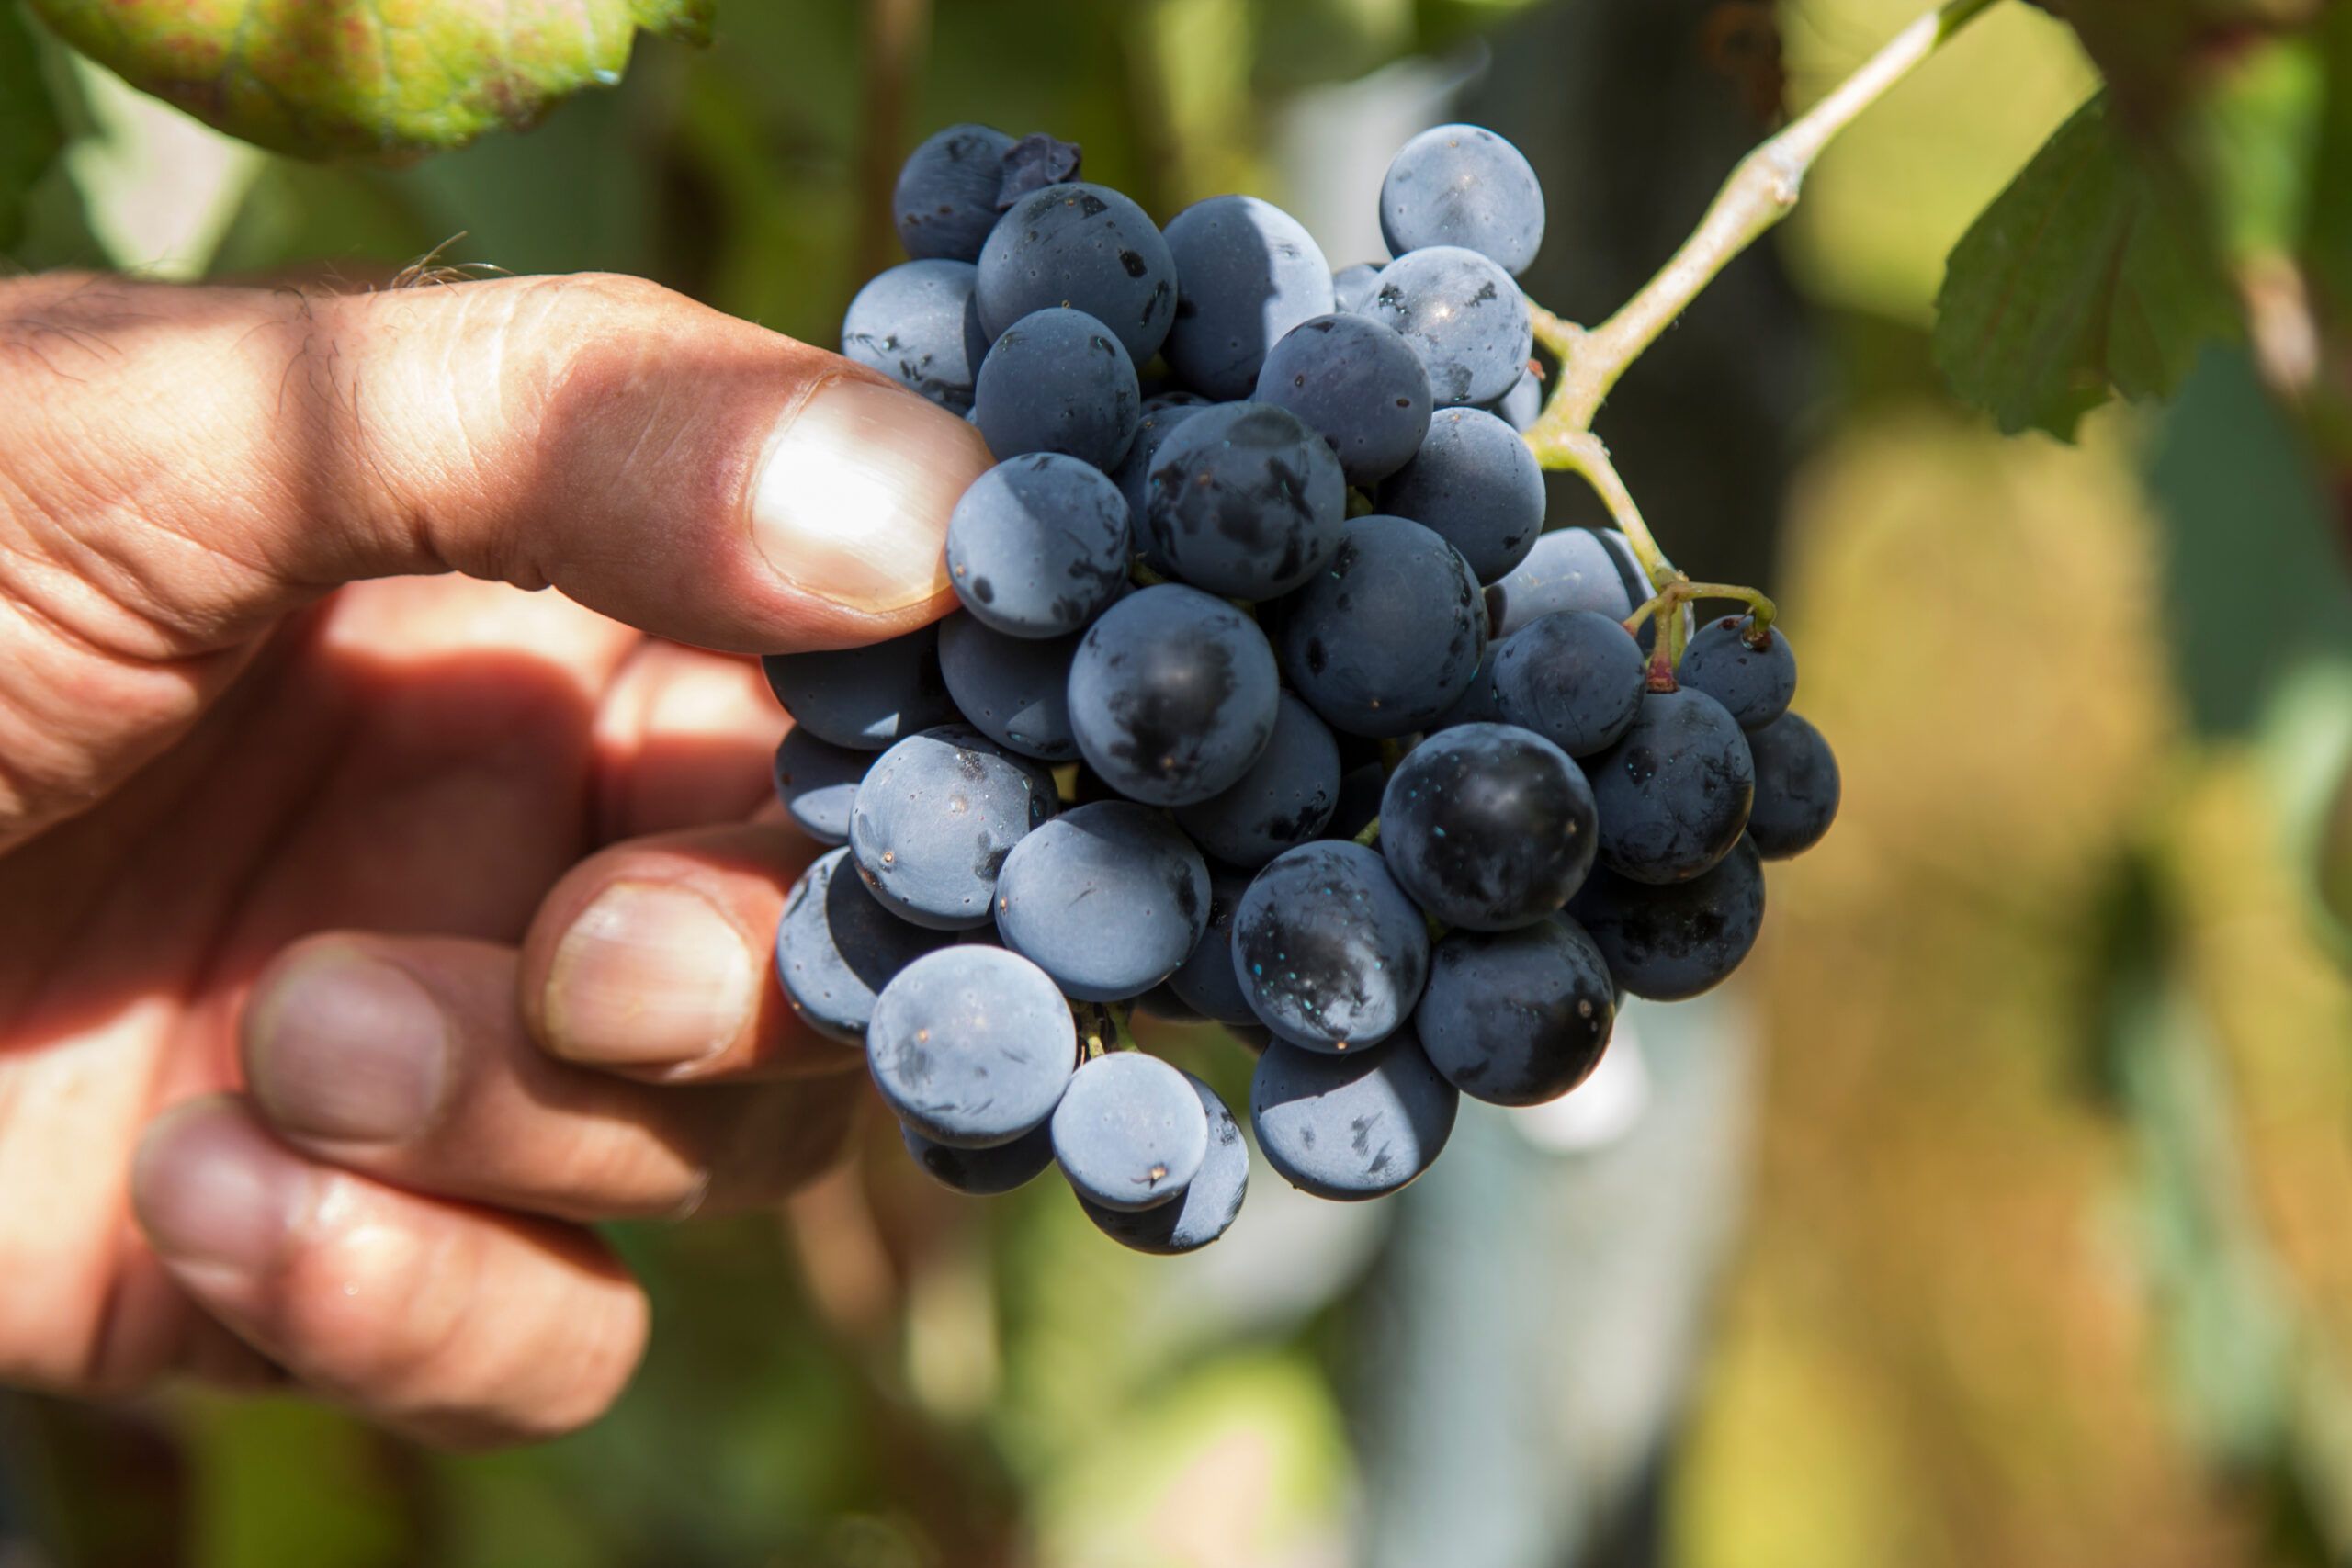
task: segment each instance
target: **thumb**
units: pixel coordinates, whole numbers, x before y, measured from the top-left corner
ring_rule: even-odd
[[[345,296],[47,276],[0,286],[0,527],[45,569],[0,583],[0,595],[59,597],[23,607],[131,659],[180,660],[235,646],[288,609],[348,580],[444,571],[546,588],[648,631],[718,649],[760,652],[846,646],[910,630],[948,606],[942,546],[948,510],[989,457],[967,423],[844,360],[628,277],[586,275],[470,282]]]

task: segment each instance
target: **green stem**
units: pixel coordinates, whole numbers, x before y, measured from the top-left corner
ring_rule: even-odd
[[[1374,816],[1353,838],[1352,841],[1358,845],[1369,848],[1378,844],[1381,829],[1381,823],[1378,816]]]

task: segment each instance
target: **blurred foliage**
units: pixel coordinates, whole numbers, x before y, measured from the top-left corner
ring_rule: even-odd
[[[1789,234],[1822,366],[1777,593],[1806,661],[1804,706],[1840,750],[1847,815],[1820,852],[1775,874],[1772,919],[1744,988],[1764,1044],[1749,1213],[1708,1357],[1657,1394],[1688,1413],[1669,1464],[1663,1559],[1694,1568],[2209,1568],[2352,1561],[2352,1142],[2350,942],[2352,820],[2352,607],[2329,532],[2343,517],[2352,237],[2352,6],[2312,20],[2295,0],[2052,0],[2075,28],[2003,6],[1864,119],[1823,162]],[[652,1356],[615,1415],[569,1440],[492,1458],[432,1454],[295,1403],[167,1399],[121,1417],[40,1404],[0,1465],[62,1565],[777,1564],[813,1568],[1332,1568],[1355,1560],[1369,1450],[1350,1390],[1387,1221],[1297,1200],[1264,1172],[1231,1239],[1174,1264],[1119,1253],[1050,1185],[987,1205],[935,1191],[877,1126],[854,1162],[770,1219],[618,1235],[657,1303]],[[892,62],[869,6],[744,0],[720,8],[707,51],[650,36],[615,91],[582,94],[538,129],[397,168],[247,153],[17,31],[0,4],[0,241],[14,262],[376,284],[414,258],[646,273],[741,315],[825,343],[868,257],[888,169],[920,130],[960,118],[1057,130],[1161,214],[1227,186],[1283,197],[1283,134],[1299,110],[1472,73],[1518,0],[939,0],[915,51]],[[1808,0],[1781,6],[1790,98],[1810,100],[1917,8],[1915,0]],[[1928,307],[1956,241],[1944,337],[1972,345],[1963,389],[2004,417],[2082,438],[2000,440],[1940,400]],[[1782,85],[1758,60],[1710,54],[1764,8],[1693,4],[1688,45],[1739,114]],[[2303,301],[2321,369],[2300,392],[2282,382],[2277,301]],[[1246,1058],[1171,1031],[1163,1042],[1238,1101]],[[2179,385],[2171,407],[2090,410],[2109,386],[2152,394]],[[1670,431],[1694,464],[1724,432]],[[1612,1451],[1612,1474],[1642,1474],[1657,1456]],[[1577,243],[1577,213],[1554,210],[1554,245]],[[1491,1337],[1499,1314],[1439,1329]]]

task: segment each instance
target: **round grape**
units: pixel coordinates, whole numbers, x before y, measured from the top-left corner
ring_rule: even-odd
[[[1433,1067],[1409,1028],[1403,1028],[1377,1045],[1339,1055],[1305,1050],[1278,1040],[1264,1050],[1251,1081],[1251,1116],[1261,1151],[1276,1172],[1302,1190],[1329,1200],[1352,1201],[1379,1197],[1401,1189],[1434,1163],[1451,1134],[1459,1107],[1459,1093]]]
[[[1286,409],[1330,443],[1349,484],[1368,488],[1404,467],[1420,447],[1432,416],[1429,378],[1414,348],[1390,328],[1363,315],[1333,313],[1308,319],[1282,338],[1266,356],[1253,393],[1256,401]]]
[[[1095,318],[1115,334],[1131,361],[1141,364],[1159,350],[1172,321],[1178,295],[1174,260],[1161,233],[1136,203],[1121,193],[1098,185],[1074,182],[1046,187],[1016,202],[998,221],[978,257],[977,296],[983,326],[999,335],[1022,318],[1050,308],[1068,307]]]
[[[1346,507],[1344,477],[1329,445],[1288,410],[1245,402],[1212,406],[1182,421],[1160,444],[1151,469],[1141,530],[1152,553],[1189,584],[1210,592],[1250,600],[1270,599],[1291,590],[1317,571],[1338,549]]]
[[[1386,1037],[1408,1018],[1426,977],[1430,939],[1423,917],[1375,852],[1350,842],[1322,841],[1290,851],[1259,871],[1234,916],[1233,963],[1243,994],[1261,1021],[1292,1043],[1317,1051],[1352,1051]]]
[[[1337,555],[1280,608],[1283,665],[1297,693],[1335,729],[1369,737],[1399,737],[1424,728],[1449,710],[1476,679],[1486,651],[1486,620],[1478,584],[1460,554],[1429,529],[1408,520],[1374,514],[1348,522]]]
[[[1172,1256],[1193,1251],[1219,1238],[1234,1224],[1246,1194],[1250,1156],[1235,1118],[1217,1095],[1193,1075],[1182,1074],[1202,1104],[1208,1126],[1206,1151],[1200,1169],[1178,1198],[1140,1211],[1124,1211],[1092,1202],[1080,1193],[1080,1207],[1103,1233],[1130,1248],[1151,1255]]]
[[[1198,851],[1160,814],[1129,802],[1102,802],[1074,807],[1023,837],[1005,858],[996,883],[996,925],[1004,945],[1037,964],[1069,996],[1081,1000],[1112,1001],[1136,997],[1170,976],[1191,953],[1207,922],[1210,889],[1207,869]]]
[[[906,966],[885,987],[875,1003],[866,1040],[869,1069],[886,1102],[901,1120],[929,1140],[958,1148],[990,1148],[1009,1143],[1046,1122],[1061,1098],[1077,1063],[1077,1037],[1068,1003],[1043,972],[1026,960],[998,947],[960,943],[935,950]]]
[[[1101,469],[1114,469],[1133,441],[1140,418],[1138,384],[1129,355],[1102,323],[1080,311],[1057,307],[1022,317],[997,337],[976,378],[973,422],[1000,460],[1043,452],[1065,454]]]
[[[1073,1076],[1050,1122],[1057,1159],[1074,1190],[1086,1203],[1132,1213],[1165,1203],[1179,1196],[1200,1171],[1208,1151],[1210,1127],[1205,1105],[1183,1073],[1157,1057],[1131,1050],[1112,1052],[1083,1064]]]
[[[940,622],[939,656],[943,677],[958,708],[970,723],[1001,745],[1022,755],[1051,762],[1068,761],[1078,755],[1068,710],[1068,676],[1079,642],[1077,635],[1047,640],[1007,637],[960,613]]]
[[[1457,930],[1435,945],[1430,978],[1413,1024],[1433,1067],[1464,1094],[1496,1104],[1522,1107],[1553,1100],[1578,1086],[1598,1064],[1610,1039],[1614,1019],[1614,986],[1598,946],[1580,926],[1561,916],[1510,931],[1491,934]]]
[[[1434,127],[1411,139],[1390,164],[1380,190],[1380,218],[1384,239],[1396,255],[1431,246],[1461,246],[1481,254],[1515,276],[1532,264],[1543,239],[1545,213],[1542,186],[1524,155],[1508,141],[1481,127],[1455,124]]]
[[[1453,408],[1437,412],[1411,459],[1379,491],[1381,511],[1424,524],[1462,553],[1481,582],[1496,582],[1526,559],[1542,534],[1546,508],[1542,470],[1527,443],[1503,420],[1480,409]]]
[[[1037,763],[1003,749],[969,726],[951,724],[902,740],[882,755],[858,788],[851,816],[850,844],[862,879],[888,908],[901,919],[936,930],[956,930],[986,924],[992,915],[996,879],[1011,848],[1053,815],[1057,804],[1052,780]]]
[[[1756,773],[1755,795],[1747,830],[1763,859],[1790,858],[1812,847],[1826,834],[1840,804],[1841,782],[1834,754],[1818,729],[1793,711],[1747,734]]]
[[[1109,609],[1084,636],[1072,664],[1069,691],[1071,724],[1080,752],[1091,768],[1122,795],[1154,805],[1175,806],[1208,798],[1238,782],[1269,743],[1277,713],[1279,687],[1272,652],[1256,624],[1227,603],[1190,588],[1166,583],[1137,591]]]
[[[1545,615],[1587,609],[1621,623],[1651,596],[1646,581],[1621,534],[1569,527],[1540,535],[1525,559],[1486,590],[1489,618],[1496,638],[1507,638]]]
[[[1755,634],[1751,615],[1716,617],[1699,626],[1686,648],[1677,671],[1678,683],[1715,697],[1744,729],[1754,730],[1772,722],[1786,712],[1796,689],[1796,664],[1785,633],[1776,626]]]
[[[1450,245],[1410,251],[1384,268],[1378,288],[1362,313],[1399,332],[1421,356],[1436,402],[1442,405],[1489,403],[1505,396],[1525,373],[1533,344],[1528,302],[1510,276],[1493,262],[1473,251]]]
[[[1169,223],[1164,235],[1180,280],[1179,297],[1162,352],[1180,380],[1215,400],[1247,398],[1271,347],[1300,322],[1333,310],[1333,282],[1326,260],[1311,235],[1291,215],[1255,197],[1231,195],[1210,197],[1184,209]]]
[[[1320,837],[1336,804],[1340,775],[1339,750],[1327,727],[1294,694],[1283,692],[1272,739],[1255,763],[1235,784],[1209,799],[1175,808],[1177,824],[1210,856],[1240,868],[1256,868],[1289,849]]]
[[[954,940],[947,934],[913,926],[892,914],[874,897],[850,866],[848,850],[837,848],[816,860],[791,888],[775,938],[775,954],[780,984],[794,1010],[818,1032],[842,1043],[862,1044],[877,992],[911,961]]]
[[[972,302],[976,269],[967,261],[924,259],[905,263],[876,275],[854,297],[842,324],[842,353],[850,359],[891,377],[933,402],[962,414],[972,408],[975,374],[988,345]]]
[[[1721,705],[1701,692],[1683,690],[1645,694],[1634,722],[1615,745],[1593,758],[1589,773],[1600,819],[1599,859],[1617,874],[1645,883],[1668,884],[1695,877],[1723,858],[1738,840],[1750,811],[1754,783],[1752,758],[1744,736]]]
[[[761,663],[771,689],[797,727],[831,744],[857,750],[879,751],[909,735],[954,720],[956,714],[940,671],[935,625],[863,648],[764,656]]]
[[[961,1148],[933,1141],[908,1123],[899,1123],[903,1144],[920,1167],[944,1186],[968,1196],[991,1196],[1012,1191],[1032,1180],[1055,1163],[1049,1122],[1005,1144],[980,1149]]]
[[[1503,720],[1537,732],[1576,758],[1591,757],[1619,741],[1637,719],[1646,690],[1646,662],[1637,640],[1620,622],[1592,611],[1569,611],[1544,615],[1500,642],[1493,660],[1493,686]]]
[[[1561,909],[1592,868],[1598,834],[1593,795],[1577,763],[1553,743],[1529,731],[1504,725],[1469,724],[1442,731],[1408,753],[1388,780],[1381,812],[1381,849],[1398,883],[1429,913],[1448,926],[1498,931],[1530,924]]]
[[[1594,874],[1571,906],[1570,914],[1586,929],[1600,950],[1615,982],[1631,994],[1660,1001],[1680,1000],[1704,992],[1728,976],[1750,951],[1762,923],[1765,886],[1761,861],[1753,841],[1744,839],[1713,868],[1690,880],[1668,886],[1639,883],[1601,869]]]
[[[1149,498],[1149,471],[1160,446],[1180,424],[1209,405],[1201,401],[1175,402],[1164,398],[1147,400],[1135,439],[1113,476],[1130,509],[1132,546],[1158,569],[1166,567],[1149,546],[1148,531],[1144,523]]]
[[[777,797],[797,828],[820,844],[835,846],[846,843],[849,817],[856,787],[874,759],[874,753],[833,746],[797,726],[787,731],[774,755],[773,778]]]
[[[1014,143],[1012,136],[989,127],[968,123],[948,127],[925,140],[907,160],[897,178],[892,209],[899,235],[910,256],[975,262],[999,219],[998,198],[1004,175],[1003,157]]]
[[[1200,1016],[1226,1024],[1255,1024],[1256,1016],[1244,995],[1233,958],[1232,922],[1250,880],[1249,874],[1220,864],[1209,863],[1210,893],[1206,923],[1191,953],[1166,984],[1182,1004]]]
[[[1075,634],[1125,589],[1129,548],[1129,509],[1117,486],[1100,470],[1074,457],[1055,452],[1038,452],[1001,462],[969,485],[951,513],[946,534],[946,558],[951,584],[972,617],[1007,636],[1043,638]]]

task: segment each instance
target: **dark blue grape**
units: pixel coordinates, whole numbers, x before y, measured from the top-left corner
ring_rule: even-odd
[[[1498,933],[1452,931],[1433,951],[1430,976],[1413,1026],[1434,1068],[1464,1093],[1498,1105],[1523,1106],[1547,1102],[1577,1087],[1598,1064],[1610,1039],[1614,1019],[1614,986],[1600,950],[1581,927],[1565,917],[1555,917],[1515,931]]]
[[[903,1143],[918,1165],[943,1186],[969,1196],[991,1196],[1012,1191],[1032,1180],[1054,1164],[1049,1122],[1005,1144],[984,1149],[959,1148],[933,1141],[905,1122],[899,1123]]]
[[[1545,215],[1542,186],[1526,158],[1505,139],[1477,126],[1452,124],[1423,130],[1400,150],[1385,173],[1379,198],[1383,237],[1396,255],[1432,246],[1461,246],[1484,254],[1513,276],[1524,271],[1534,259],[1543,239]]]
[[[1102,802],[1074,807],[1024,837],[1005,858],[996,883],[996,927],[1004,945],[1036,963],[1068,996],[1082,1000],[1114,1001],[1135,997],[1170,977],[1192,952],[1209,919],[1209,876],[1200,853],[1161,814],[1128,802]]]
[[[900,170],[893,195],[893,214],[899,237],[910,256],[976,262],[1000,215],[997,201],[1004,176],[1003,157],[1014,144],[1012,137],[987,126],[961,123],[937,132],[920,144]]]
[[[1459,699],[1449,708],[1425,728],[1432,733],[1465,724],[1502,722],[1502,713],[1493,677],[1495,667],[1502,644],[1490,640],[1476,673]]]
[[[1246,873],[1211,863],[1208,918],[1202,933],[1185,962],[1166,982],[1179,1000],[1196,1014],[1227,1025],[1256,1023],[1256,1016],[1244,995],[1233,961],[1232,922],[1251,878]]]
[[[1149,497],[1149,471],[1160,446],[1180,424],[1210,405],[1198,400],[1186,402],[1172,401],[1170,398],[1191,394],[1170,394],[1147,400],[1133,444],[1113,476],[1130,509],[1132,545],[1159,570],[1165,567],[1151,548],[1144,521]]]
[[[1275,1171],[1295,1186],[1315,1196],[1344,1201],[1379,1197],[1401,1189],[1434,1163],[1451,1134],[1459,1108],[1459,1093],[1433,1067],[1408,1026],[1380,1043],[1340,1055],[1305,1050],[1278,1040],[1261,1055],[1251,1085],[1251,1117],[1261,1150]]]
[[[1279,341],[1268,355],[1253,392],[1257,401],[1287,409],[1325,437],[1337,454],[1348,484],[1369,488],[1412,459],[1430,426],[1431,405],[1429,378],[1413,347],[1388,327],[1363,315],[1331,313],[1306,321]]]
[[[1207,1156],[1210,1129],[1206,1107],[1184,1074],[1166,1062],[1137,1051],[1116,1051],[1087,1062],[1074,1074],[1050,1122],[1057,1160],[1079,1198],[1092,1205],[1122,1212],[1145,1210],[1175,1200],[1199,1173]]]
[[[861,648],[764,656],[761,663],[771,690],[798,727],[836,746],[868,751],[884,750],[902,738],[955,719],[955,710],[939,669],[936,626],[927,626],[898,637]]]
[[[1544,530],[1545,494],[1541,468],[1526,442],[1501,419],[1480,409],[1455,408],[1437,412],[1411,459],[1380,489],[1380,510],[1424,524],[1461,552],[1481,582],[1495,582],[1525,560]]]
[[[1645,883],[1666,884],[1694,878],[1724,856],[1738,840],[1750,811],[1754,783],[1753,761],[1744,736],[1722,705],[1702,693],[1688,689],[1645,694],[1635,721],[1614,746],[1592,758],[1588,773],[1600,817],[1600,860],[1620,874]]]
[[[850,845],[864,882],[899,918],[936,930],[957,930],[984,924],[992,917],[996,879],[1009,852],[1022,838],[1052,817],[1057,806],[1052,780],[1036,762],[1010,752],[971,727],[950,724],[902,740],[883,754],[859,786],[851,817]]]
[[[1050,186],[1076,181],[1082,163],[1082,151],[1077,144],[1060,141],[1047,133],[1035,132],[1023,137],[1005,152],[1001,160],[1002,176],[995,202],[999,213],[1008,210],[1023,197]]]
[[[1164,233],[1180,281],[1178,303],[1162,351],[1176,377],[1195,390],[1219,400],[1248,397],[1271,347],[1301,321],[1333,310],[1333,284],[1327,262],[1312,237],[1291,215],[1254,197],[1229,195],[1197,202],[1170,220]]]
[[[1796,688],[1796,665],[1786,634],[1775,625],[1751,639],[1754,620],[1749,615],[1715,617],[1700,626],[1687,646],[1676,673],[1679,683],[1713,696],[1744,729],[1756,730],[1785,714]]]
[[[1381,849],[1398,883],[1428,912],[1447,926],[1498,931],[1530,924],[1561,909],[1591,869],[1598,838],[1594,800],[1581,771],[1568,755],[1539,735],[1506,725],[1469,724],[1442,731],[1410,752],[1389,778],[1381,812]]]
[[[973,422],[1000,460],[1043,452],[1062,453],[1105,471],[1115,468],[1133,441],[1140,418],[1140,396],[1134,365],[1116,337],[1091,315],[1057,306],[1019,319],[997,337],[976,378]]]
[[[1068,677],[1080,638],[1076,636],[1043,640],[1007,637],[960,613],[940,623],[939,659],[947,688],[965,718],[997,743],[1023,755],[1055,763],[1078,756],[1068,709]]]
[[[1039,1126],[1053,1113],[1077,1064],[1077,1038],[1068,1003],[1047,977],[1030,962],[999,947],[958,943],[934,951],[908,965],[886,986],[875,1003],[866,1040],[869,1069],[884,1099],[899,1119],[933,1142],[958,1148],[989,1148],[1007,1144]]]
[[[1378,264],[1362,263],[1340,268],[1333,276],[1335,309],[1361,314],[1377,290],[1381,268]]]
[[[1427,370],[1434,400],[1441,405],[1489,403],[1506,395],[1525,373],[1533,344],[1528,303],[1508,273],[1482,255],[1460,247],[1439,246],[1409,252],[1385,266],[1372,299],[1362,313],[1396,330],[1412,344]]]
[[[1331,447],[1291,412],[1262,404],[1243,402],[1212,406],[1184,420],[1161,442],[1150,470],[1147,505],[1139,519],[1149,550],[1191,585],[1214,593],[1251,600],[1275,598],[1314,575],[1336,551],[1346,510],[1345,481]]]
[[[1175,820],[1209,856],[1243,869],[1259,867],[1287,850],[1320,837],[1336,804],[1340,775],[1339,750],[1327,727],[1294,694],[1283,693],[1272,739],[1256,762],[1234,785],[1209,799],[1176,808]]]
[[[1531,369],[1499,400],[1487,407],[1514,431],[1523,434],[1536,423],[1542,413],[1544,398],[1543,378]]]
[[[999,335],[1022,318],[1050,308],[1066,307],[1091,315],[1115,334],[1133,363],[1145,362],[1159,350],[1172,321],[1178,295],[1174,261],[1160,232],[1138,206],[1119,192],[1096,185],[1074,182],[1046,187],[1016,202],[998,221],[978,255],[977,296],[983,326]]]
[[[1408,1018],[1426,977],[1430,934],[1420,911],[1396,883],[1379,853],[1351,842],[1323,841],[1290,851],[1262,869],[1250,886],[1234,918],[1233,964],[1245,997],[1261,1021],[1289,1042],[1320,1051],[1351,1051],[1386,1037]]]
[[[1206,1152],[1200,1169],[1180,1197],[1141,1211],[1120,1211],[1079,1198],[1083,1211],[1104,1234],[1130,1248],[1151,1255],[1172,1256],[1191,1252],[1221,1237],[1238,1216],[1247,1190],[1250,1156],[1235,1118],[1219,1097],[1195,1076],[1183,1074],[1203,1106],[1208,1127]]]
[[[831,745],[798,726],[789,729],[775,751],[772,775],[777,797],[797,827],[820,844],[837,845],[846,843],[849,816],[856,787],[874,759],[874,753]]]
[[[1493,685],[1503,719],[1542,735],[1574,757],[1588,758],[1615,744],[1635,722],[1646,690],[1646,661],[1636,638],[1617,620],[1593,611],[1569,611],[1544,615],[1501,641],[1493,658]]]
[[[1837,813],[1841,796],[1840,776],[1832,750],[1816,728],[1792,711],[1747,735],[1756,773],[1755,795],[1747,831],[1764,859],[1789,858],[1812,847],[1825,836]]]
[[[1540,535],[1523,561],[1487,589],[1487,610],[1495,638],[1505,639],[1544,615],[1570,611],[1591,611],[1622,622],[1650,596],[1645,579],[1620,534],[1569,527]]]
[[[969,485],[950,513],[945,547],[950,582],[971,616],[1007,636],[1043,638],[1075,634],[1125,589],[1129,552],[1129,509],[1117,486],[1100,470],[1071,456],[1039,452],[1001,462]]]
[[[1569,909],[1596,942],[1616,984],[1634,995],[1659,1001],[1681,1000],[1707,990],[1732,974],[1751,948],[1762,923],[1765,888],[1761,861],[1753,841],[1744,839],[1710,870],[1690,880],[1665,886],[1636,882],[1602,869],[1590,877]]]
[[[846,849],[835,849],[815,861],[790,891],[775,938],[775,953],[780,985],[792,1007],[816,1032],[852,1045],[863,1042],[876,994],[895,975],[917,958],[953,941],[950,935],[909,924],[880,905],[857,876]]]
[[[1486,619],[1478,584],[1463,557],[1435,533],[1410,520],[1374,514],[1347,522],[1337,555],[1282,605],[1280,633],[1284,669],[1296,690],[1325,721],[1338,730],[1370,737],[1400,737],[1423,728],[1450,710],[1476,677],[1487,646]]]
[[[1233,784],[1248,771],[1271,739],[1278,707],[1279,684],[1272,652],[1256,624],[1227,603],[1190,588],[1163,583],[1132,593],[1103,615],[1084,636],[1072,666],[1069,693],[1072,726],[1081,753],[1090,766],[1122,795],[1157,806],[1176,806],[1208,798]]]
[[[910,261],[875,276],[854,297],[842,324],[842,352],[847,358],[889,376],[934,402],[962,414],[972,407],[974,378],[986,345],[972,301],[976,269],[967,262],[936,258]]]

